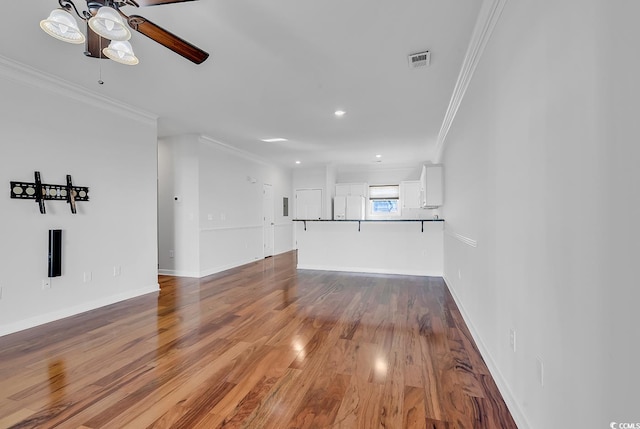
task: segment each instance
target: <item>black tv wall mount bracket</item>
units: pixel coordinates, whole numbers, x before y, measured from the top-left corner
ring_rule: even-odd
[[[11,199],[25,199],[34,200],[39,204],[40,213],[46,214],[46,210],[44,200],[53,200],[66,201],[70,206],[72,214],[76,214],[76,202],[80,201],[83,202],[89,201],[89,187],[74,186],[70,175],[66,176],[67,185],[61,185],[45,184],[41,182],[40,172],[34,171],[35,182],[10,181]]]

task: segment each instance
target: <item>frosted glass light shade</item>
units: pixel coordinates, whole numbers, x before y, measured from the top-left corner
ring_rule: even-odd
[[[132,48],[131,44],[127,41],[112,41],[109,46],[103,49],[103,53],[109,58],[113,60],[122,64],[129,65],[135,65],[139,63],[138,59],[135,55]]]
[[[77,44],[81,44],[85,42],[85,35],[80,31],[77,23],[73,16],[67,11],[63,9],[56,9],[51,12],[48,18],[40,22],[40,26],[46,33],[55,38],[70,43]]]
[[[125,41],[131,39],[131,33],[125,24],[122,18],[116,10],[110,7],[104,6],[98,10],[95,16],[89,19],[88,23],[90,28],[99,35],[107,39],[117,41]]]

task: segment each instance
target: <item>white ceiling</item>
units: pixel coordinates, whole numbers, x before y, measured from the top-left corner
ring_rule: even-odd
[[[159,137],[183,134],[200,134],[290,168],[297,159],[304,164],[372,165],[380,153],[383,165],[408,165],[432,159],[436,140],[480,9],[481,0],[324,0],[320,1],[280,0],[261,1],[231,0],[205,0],[141,8],[125,7],[123,12],[143,16],[210,53],[209,60],[197,66],[134,31],[131,42],[141,64],[132,67],[85,57],[82,46],[63,43],[45,34],[38,25],[58,4],[57,0],[14,1],[9,8],[11,18],[0,26],[0,55],[58,77],[74,84],[159,116]],[[413,70],[408,67],[407,54],[431,50],[431,67]],[[261,138],[287,137],[288,143],[264,143]],[[342,119],[334,117],[336,108],[348,112]],[[76,0],[76,5],[85,9],[84,0]],[[101,75],[104,85],[97,84]]]

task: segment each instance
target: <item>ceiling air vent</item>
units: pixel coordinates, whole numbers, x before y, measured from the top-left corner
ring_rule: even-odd
[[[408,56],[409,67],[412,69],[424,67],[430,65],[430,51],[423,51],[425,52],[415,53]]]

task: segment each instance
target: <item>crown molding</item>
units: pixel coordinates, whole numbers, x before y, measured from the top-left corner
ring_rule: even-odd
[[[96,92],[91,91],[60,78],[16,61],[0,55],[0,77],[40,90],[50,92],[59,95],[102,109],[131,118],[157,126],[158,116],[154,114],[135,107]]]
[[[216,146],[227,152],[243,158],[247,160],[255,162],[266,166],[273,167],[279,167],[268,160],[257,155],[241,149],[235,147],[223,142],[221,142],[210,137],[205,135],[199,135],[198,137],[199,141]]]
[[[486,46],[508,0],[485,0],[482,5],[479,14],[454,90],[436,141],[434,163],[440,163],[443,155],[445,141],[467,90]]]

